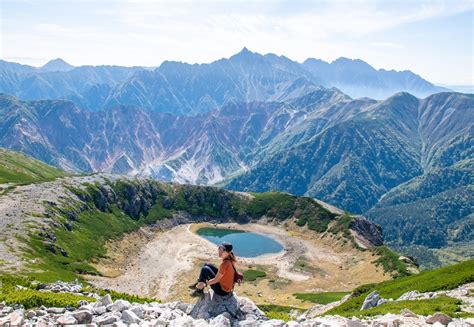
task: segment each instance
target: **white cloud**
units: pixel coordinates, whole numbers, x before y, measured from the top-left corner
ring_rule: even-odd
[[[8,22],[3,24],[1,57],[22,57],[35,55],[39,58],[51,58],[62,57],[74,64],[112,64],[157,66],[164,60],[179,60],[189,62],[209,62],[222,57],[228,57],[245,46],[254,51],[265,53],[271,52],[285,55],[292,59],[301,61],[308,57],[315,57],[330,61],[340,56],[359,57],[378,67],[402,69],[413,69],[413,63],[397,62],[397,57],[389,52],[410,50],[401,41],[388,38],[370,38],[375,33],[380,33],[410,23],[448,16],[474,8],[474,1],[269,1],[176,1],[166,0],[94,1],[70,2],[72,15],[79,6],[90,8],[90,13],[80,19],[62,20],[57,17],[42,17],[30,12],[31,18],[24,27],[11,15],[6,15]],[[56,1],[48,1],[43,6],[54,6]]]

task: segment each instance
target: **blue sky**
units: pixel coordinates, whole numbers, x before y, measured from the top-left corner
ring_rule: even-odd
[[[474,84],[474,1],[457,0],[445,1],[265,1],[193,1],[163,0],[103,1],[1,0],[0,5],[0,57],[6,60],[41,66],[50,59],[60,57],[75,65],[91,64],[95,65],[104,64],[157,66],[164,60],[175,60],[196,63],[208,62],[234,54],[244,47],[260,53],[275,53],[299,61],[311,57],[332,61],[339,57],[360,58],[377,68],[402,70],[409,69],[435,83],[454,84]]]

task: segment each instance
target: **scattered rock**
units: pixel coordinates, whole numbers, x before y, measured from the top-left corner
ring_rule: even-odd
[[[106,294],[106,295],[99,299],[96,303],[96,305],[99,304],[102,306],[106,306],[109,305],[113,303],[113,301],[110,294]]]
[[[432,315],[426,319],[426,323],[431,324],[438,322],[446,326],[447,325],[452,321],[452,318],[445,314],[439,312]]]
[[[114,315],[108,314],[109,315],[105,315],[98,318],[93,321],[94,322],[98,325],[100,326],[113,324],[114,323],[120,318]]]
[[[125,300],[120,299],[111,304],[107,305],[106,307],[108,311],[117,311],[121,312],[130,308],[131,306],[129,302]]]
[[[368,295],[364,301],[363,306],[362,304],[361,310],[370,309],[368,308],[376,307],[381,299],[380,294],[376,291],[374,291]]]
[[[67,314],[60,316],[56,321],[57,324],[62,325],[72,325],[77,324],[77,320],[71,315],[70,314]]]
[[[282,320],[272,319],[271,320],[265,321],[260,324],[260,326],[271,327],[283,327],[287,324]]]
[[[26,315],[27,318],[30,319],[31,319],[37,316],[37,313],[34,311],[33,310],[29,310]]]
[[[93,315],[90,311],[86,310],[81,310],[79,311],[73,312],[72,315],[77,321],[78,324],[87,324],[92,322],[92,319]]]
[[[22,310],[18,310],[13,312],[10,314],[10,322],[11,326],[22,326],[24,321],[24,313]]]
[[[407,292],[400,296],[397,300],[398,301],[408,300],[412,300],[418,297],[419,297],[420,293],[416,290],[408,292]]]
[[[133,311],[129,310],[124,310],[122,313],[122,317],[121,317],[123,321],[124,322],[128,324],[137,323],[141,320],[140,319]]]
[[[66,310],[66,308],[58,307],[51,307],[53,308],[49,308],[45,311],[47,311],[47,313],[59,314],[63,314]]]
[[[405,308],[400,311],[400,314],[405,317],[418,317],[417,315],[410,310]]]
[[[230,327],[231,325],[231,323],[229,317],[224,313],[210,320],[209,325],[209,326],[218,327]]]

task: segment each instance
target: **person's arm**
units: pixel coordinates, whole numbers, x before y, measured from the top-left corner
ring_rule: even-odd
[[[219,283],[222,278],[223,274],[222,274],[218,271],[217,275],[212,280],[211,278],[208,282],[208,285],[212,285],[218,283]]]
[[[208,282],[208,285],[212,285],[220,282],[220,281],[226,272],[227,268],[227,265],[224,266],[224,268],[222,264],[221,264],[216,275],[217,276],[212,279],[211,278]]]

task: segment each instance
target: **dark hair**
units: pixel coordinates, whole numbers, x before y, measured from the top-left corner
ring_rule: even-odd
[[[228,258],[233,262],[237,261],[236,260],[236,258],[233,252],[233,247],[231,243],[226,241],[224,241],[218,246],[224,250],[224,251],[229,253],[229,257]]]
[[[234,251],[230,251],[229,253],[229,257],[228,257],[232,262],[236,262],[237,261],[235,256],[233,252]]]

